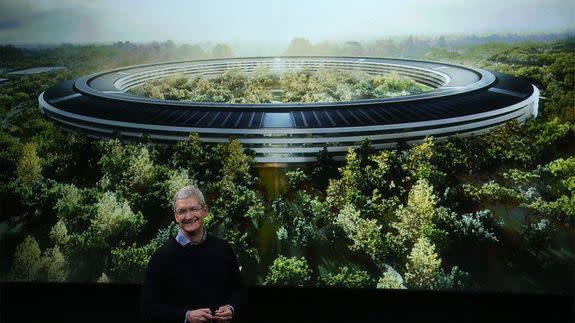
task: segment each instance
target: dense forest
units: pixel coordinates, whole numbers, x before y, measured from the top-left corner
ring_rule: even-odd
[[[189,140],[173,145],[157,145],[142,137],[141,143],[126,143],[117,139],[99,140],[61,130],[38,113],[37,98],[42,91],[60,81],[115,67],[183,58],[232,57],[232,49],[221,43],[208,51],[197,45],[176,45],[170,42],[141,45],[128,43],[84,46],[64,45],[46,49],[27,50],[8,46],[0,46],[1,77],[9,80],[0,84],[0,198],[1,280],[140,283],[151,253],[178,230],[169,204],[174,193],[183,185],[196,182],[205,192],[209,209],[208,230],[229,240],[237,253],[242,271],[249,284],[339,287],[487,290],[505,291],[573,293],[575,254],[575,38],[552,42],[494,43],[455,47],[439,42],[427,50],[412,52],[418,58],[459,63],[527,78],[542,90],[540,115],[523,123],[510,122],[482,136],[437,141],[430,137],[421,145],[378,151],[372,150],[368,141],[348,152],[344,163],[333,162],[326,150],[318,151],[317,162],[306,167],[270,170],[257,167],[251,151],[243,149],[238,141],[215,145],[200,142],[197,134],[190,133]],[[48,65],[67,67],[63,70],[17,77],[5,73],[14,69]],[[361,55],[384,55],[368,45],[362,47]],[[285,53],[291,54],[302,40],[295,39]]]
[[[159,99],[199,102],[215,102],[249,104],[272,103],[291,103],[332,102],[393,97],[418,94],[430,89],[407,78],[401,77],[396,73],[391,73],[384,75],[370,76],[360,71],[345,72],[334,68],[321,67],[315,71],[308,69],[278,72],[272,72],[270,68],[258,67],[251,73],[244,73],[239,69],[231,69],[213,78],[208,78],[202,75],[198,75],[190,78],[183,74],[176,74],[169,77],[148,81],[143,85],[129,91],[133,94]]]

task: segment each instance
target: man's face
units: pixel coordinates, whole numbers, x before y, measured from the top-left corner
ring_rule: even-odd
[[[200,204],[197,198],[193,197],[188,197],[188,198],[177,200],[175,205],[175,209],[174,213],[176,221],[179,225],[182,230],[189,236],[197,232],[201,232],[203,227],[203,220],[207,214],[207,207]]]

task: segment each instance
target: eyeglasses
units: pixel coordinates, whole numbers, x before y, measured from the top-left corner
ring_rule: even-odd
[[[194,213],[192,214],[199,213],[203,208],[203,206],[201,206],[199,207],[190,208],[184,209],[180,209],[175,211],[176,214],[180,216],[184,216],[185,215],[189,212]]]

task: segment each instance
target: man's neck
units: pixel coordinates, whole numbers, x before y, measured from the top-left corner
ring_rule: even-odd
[[[189,240],[193,243],[197,243],[201,242],[203,237],[205,228],[202,226],[200,229],[194,232],[193,231],[191,235],[188,235],[185,231],[184,234],[186,234]]]

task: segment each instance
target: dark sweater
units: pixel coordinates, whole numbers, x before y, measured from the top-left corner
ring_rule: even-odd
[[[241,277],[235,255],[232,248],[226,241],[208,233],[206,239],[202,244],[182,246],[173,238],[168,241],[154,253],[149,262],[142,290],[142,307],[145,317],[154,321],[184,323],[186,311],[202,308],[216,309],[223,305],[229,304],[233,306],[236,314],[242,302],[244,291]]]

